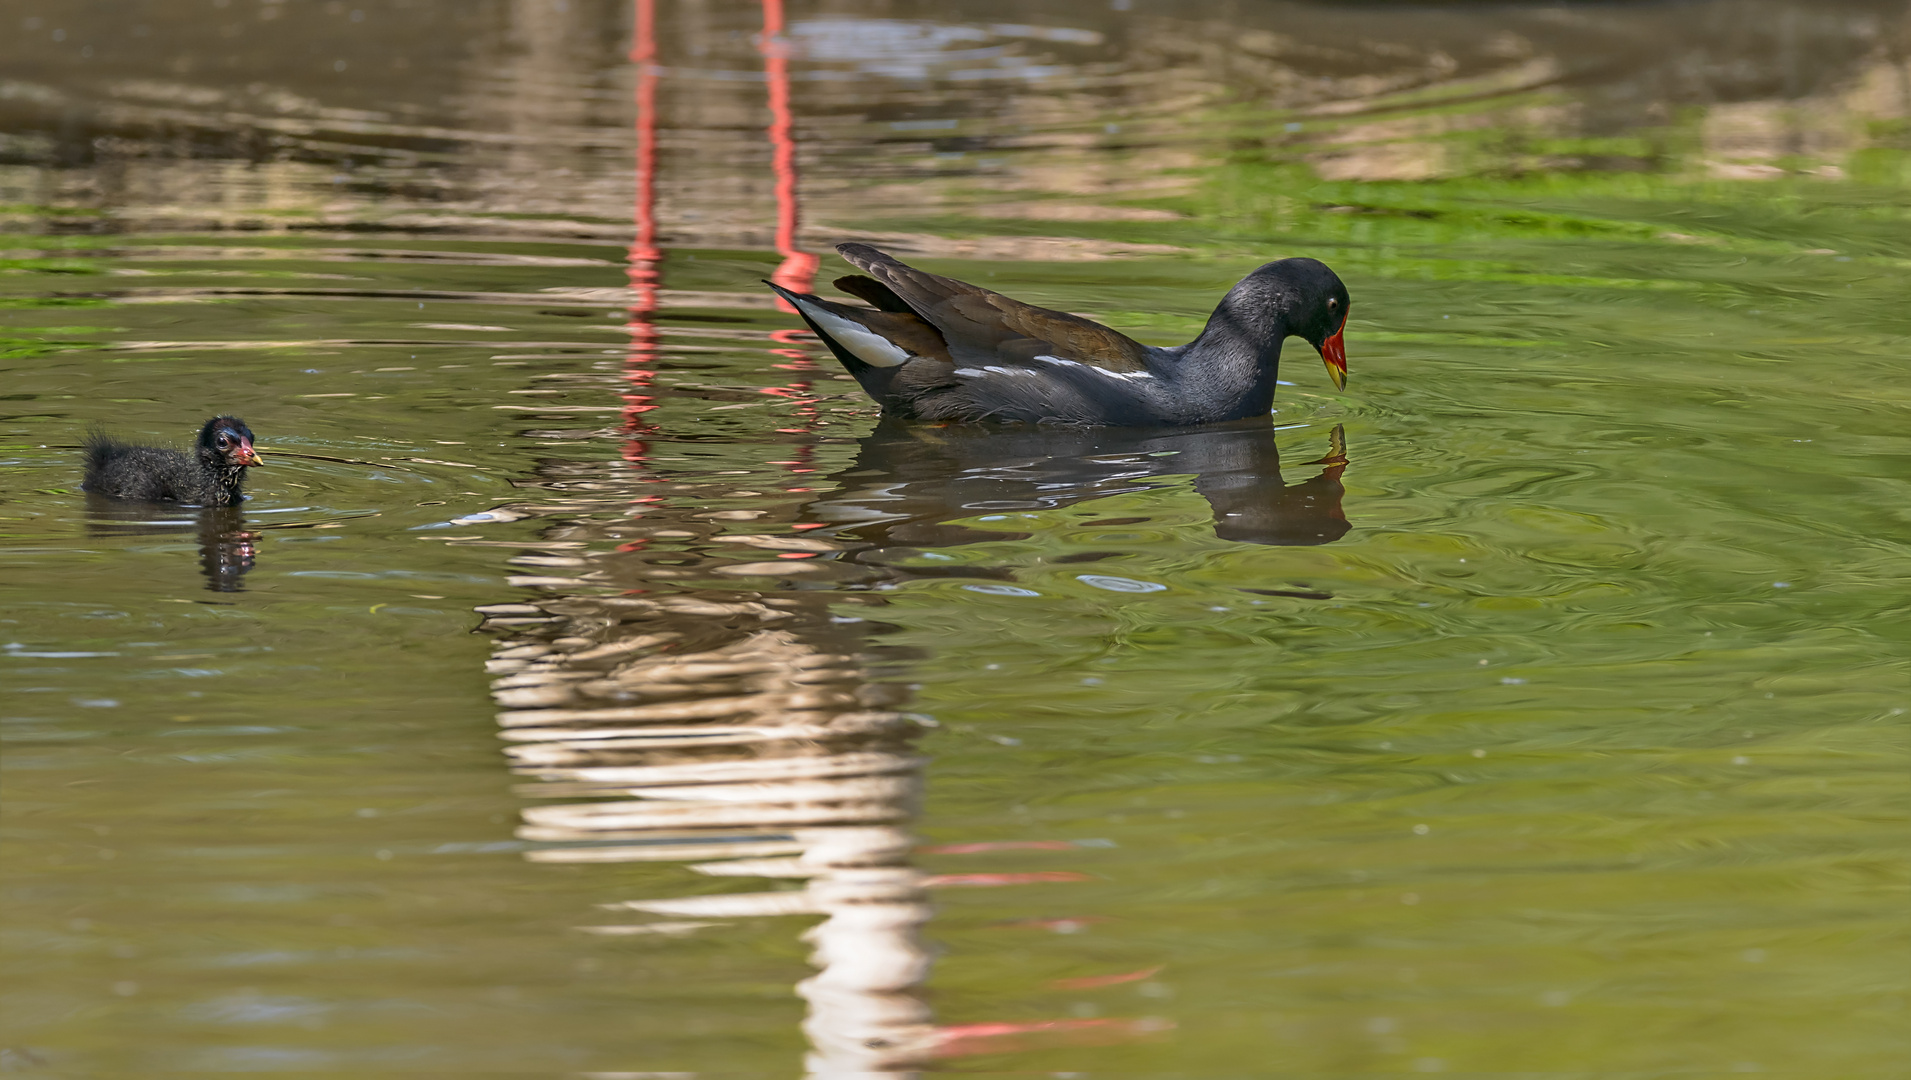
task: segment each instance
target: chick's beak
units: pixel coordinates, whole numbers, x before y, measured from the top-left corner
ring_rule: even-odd
[[[1347,319],[1344,316],[1340,328],[1320,345],[1320,353],[1329,374],[1337,390],[1344,390],[1347,379],[1347,364],[1343,336]]]
[[[238,464],[246,466],[261,466],[265,464],[263,460],[255,451],[249,440],[241,440],[236,459]]]

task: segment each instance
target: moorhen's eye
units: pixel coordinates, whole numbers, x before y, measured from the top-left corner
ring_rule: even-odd
[[[224,434],[220,434],[217,438],[216,443],[218,448],[222,450],[228,449],[230,445],[230,440],[228,436]]]
[[[1327,305],[1330,311],[1336,310],[1339,305],[1338,299],[1331,298],[1327,301]]]

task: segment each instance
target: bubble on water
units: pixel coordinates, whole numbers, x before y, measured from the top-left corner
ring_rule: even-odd
[[[1095,588],[1111,591],[1134,593],[1147,593],[1164,591],[1169,587],[1159,583],[1140,581],[1115,576],[1090,574],[1078,575],[1076,579]]]
[[[1526,684],[1527,680],[1523,678],[1513,677],[1504,677],[1499,681],[1504,685],[1522,685]]]
[[[1412,831],[1417,835],[1428,835],[1430,832],[1430,826],[1426,824],[1416,824],[1412,827]]]
[[[1025,597],[1036,597],[1042,595],[1038,592],[1014,586],[997,584],[969,584],[961,587],[968,591],[993,595]]]

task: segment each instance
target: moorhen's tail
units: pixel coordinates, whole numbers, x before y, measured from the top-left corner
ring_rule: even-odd
[[[88,429],[83,445],[84,477],[83,487],[96,491],[104,469],[123,447],[111,439],[100,425],[94,425]]]
[[[901,313],[914,313],[909,304],[887,286],[871,277],[860,275],[847,275],[833,280],[832,284],[839,290],[862,299],[879,310]]]
[[[810,294],[798,293],[769,280],[764,282],[791,305],[868,395],[886,408],[890,407],[894,381],[908,353],[865,324],[876,313],[832,302]],[[892,320],[903,319],[920,324],[919,319],[897,301],[903,312],[877,310]],[[856,351],[857,346],[864,352],[888,363],[872,364]]]

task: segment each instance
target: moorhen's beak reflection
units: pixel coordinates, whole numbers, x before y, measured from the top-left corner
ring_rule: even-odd
[[[1049,509],[1161,486],[1157,477],[1194,475],[1194,487],[1213,507],[1215,535],[1226,540],[1284,546],[1317,545],[1339,540],[1350,528],[1343,512],[1341,475],[1347,465],[1342,428],[1334,427],[1327,456],[1306,463],[1323,467],[1321,473],[1293,487],[1284,484],[1272,419],[1258,419],[1191,429],[1006,428],[994,425],[932,425],[888,419],[864,439],[855,465],[834,477],[844,490],[810,505],[805,516],[837,527],[876,546],[938,547],[1008,537],[946,522],[987,512]]]
[[[1199,442],[1182,468],[1196,473],[1194,487],[1215,509],[1215,533],[1220,539],[1281,546],[1309,546],[1330,543],[1342,537],[1350,528],[1342,508],[1343,488],[1340,478],[1347,465],[1343,428],[1337,425],[1330,434],[1328,455],[1304,464],[1323,467],[1319,474],[1299,484],[1287,486],[1281,477],[1279,455],[1271,430],[1215,432]]]
[[[246,530],[243,510],[237,506],[194,507],[118,500],[89,494],[87,528],[88,534],[101,537],[174,536],[197,535],[201,571],[211,592],[236,592],[244,590],[243,577],[256,563],[258,534]]]

